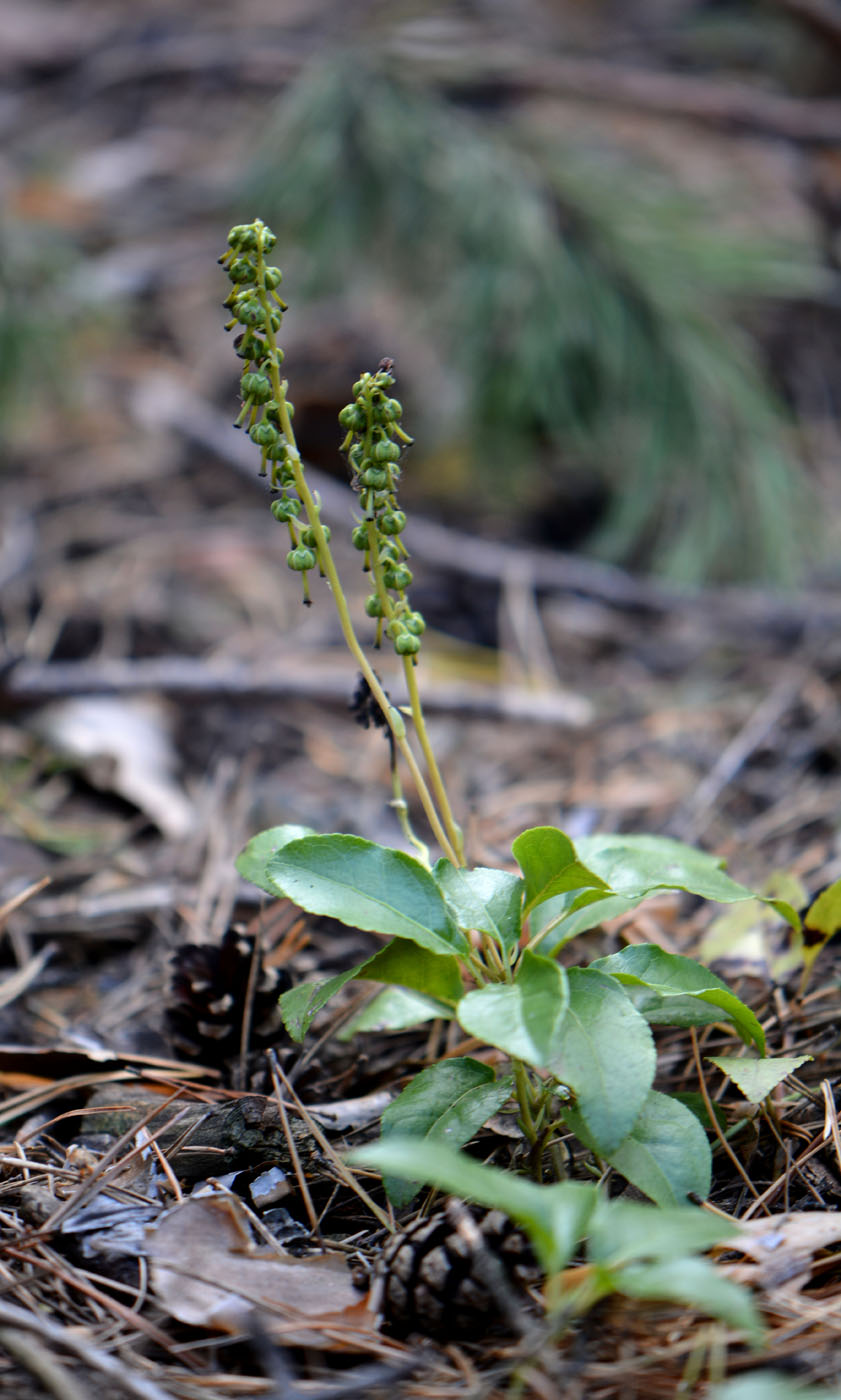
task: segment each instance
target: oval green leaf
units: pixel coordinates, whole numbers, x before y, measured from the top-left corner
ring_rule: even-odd
[[[405,1136],[444,1142],[457,1149],[466,1144],[511,1095],[514,1080],[509,1076],[498,1081],[491,1068],[468,1056],[441,1061],[424,1070],[407,1086],[382,1115],[382,1138]],[[397,1206],[408,1205],[419,1189],[419,1184],[387,1176],[384,1181],[389,1198]]]
[[[605,882],[599,875],[582,863],[571,840],[561,831],[554,827],[546,826],[529,829],[513,841],[512,851],[523,873],[526,887],[525,912],[529,913],[536,905],[554,896],[573,890],[596,888],[606,888]]]
[[[559,964],[527,951],[521,957],[514,982],[488,985],[468,993],[457,1005],[456,1018],[466,1031],[512,1056],[538,1068],[547,1067],[558,1052],[560,1032],[569,1001],[567,974]]]
[[[554,1075],[575,1093],[574,1107],[595,1151],[605,1156],[615,1151],[631,1131],[648,1095],[655,1072],[656,1054],[650,1028],[614,979],[595,969],[571,968],[568,974],[570,999],[567,1013],[557,1034],[557,1049],[548,1065]]]
[[[450,861],[441,859],[434,868],[433,875],[457,924],[464,930],[474,929],[489,934],[506,952],[518,945],[521,929],[521,914],[524,882],[515,874],[492,868],[478,867],[469,870],[454,867]]]
[[[687,957],[668,953],[654,943],[628,946],[617,953],[596,961],[592,966],[615,977],[629,987],[642,987],[651,993],[640,1008],[647,1019],[660,1024],[693,1025],[685,998],[690,997],[716,1008],[724,1019],[731,1021],[741,1038],[748,1044],[753,1043],[762,1055],[765,1048],[764,1032],[754,1013],[709,969]],[[669,1001],[675,998],[674,1019],[669,1016]]]
[[[265,870],[271,892],[285,896],[309,912],[337,919],[343,924],[389,936],[408,939],[435,954],[467,956],[470,950],[467,939],[452,920],[441,893],[430,872],[406,854],[356,837],[336,834],[311,836],[287,844],[270,859]]]
[[[235,862],[238,873],[244,878],[270,893],[276,895],[276,888],[267,882],[266,867],[269,860],[276,852],[291,841],[317,834],[309,827],[293,824],[284,824],[258,832],[247,844],[240,853]]]
[[[667,1207],[684,1206],[690,1193],[704,1198],[709,1194],[711,1178],[711,1154],[706,1133],[694,1113],[678,1101],[651,1089],[636,1121],[627,1137],[615,1150],[602,1154],[610,1164],[657,1205]],[[574,1111],[565,1111],[564,1117],[571,1129],[588,1146],[593,1146],[580,1116]]]

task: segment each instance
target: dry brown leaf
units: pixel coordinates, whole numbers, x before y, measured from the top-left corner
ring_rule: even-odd
[[[808,1211],[769,1216],[741,1223],[739,1236],[724,1243],[723,1248],[737,1250],[755,1262],[745,1265],[731,1264],[721,1265],[731,1277],[769,1292],[785,1288],[787,1292],[798,1292],[810,1278],[814,1254],[841,1240],[841,1213],[829,1211]]]
[[[248,1220],[237,1198],[224,1194],[190,1198],[167,1212],[146,1232],[152,1284],[160,1302],[181,1322],[233,1333],[248,1332],[255,1313],[259,1313],[261,1326],[280,1342],[350,1351],[378,1337],[368,1294],[361,1294],[353,1285],[344,1255],[335,1253],[306,1258],[283,1257],[254,1243]]]

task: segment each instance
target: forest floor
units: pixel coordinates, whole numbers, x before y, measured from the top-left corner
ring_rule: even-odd
[[[735,1332],[688,1309],[613,1298],[552,1344],[535,1348],[539,1293],[524,1302],[522,1333],[428,1338],[420,1315],[405,1336],[381,1329],[364,1281],[382,1259],[383,1225],[342,1174],[342,1153],[376,1134],[379,1113],[412,1076],[444,1054],[476,1052],[443,1024],[340,1038],[371,989],[355,983],[320,1016],[303,1048],[257,1018],[246,964],[214,963],[227,930],[243,929],[264,966],[297,982],[343,970],[371,951],[373,939],[270,901],[236,875],[233,858],[256,830],[288,821],[400,845],[383,734],[359,728],[348,709],[357,679],[324,591],[305,611],[264,491],[231,424],[224,375],[230,348],[203,302],[210,281],[179,274],[218,251],[204,216],[180,221],[175,278],[162,289],[153,272],[169,233],[162,210],[190,162],[168,140],[110,149],[143,82],[142,43],[100,48],[78,129],[111,121],[98,153],[71,183],[52,172],[14,185],[15,217],[45,217],[114,244],[98,268],[130,297],[131,321],[117,358],[106,318],[85,331],[86,375],[71,404],[55,405],[16,431],[0,486],[0,580],[5,656],[0,681],[0,1092],[0,1396],[76,1398],[97,1385],[107,1395],[217,1400],[227,1397],[431,1396],[702,1397],[713,1382],[771,1367],[804,1381],[840,1383],[841,1265],[833,1219],[841,1202],[837,948],[829,943],[803,995],[781,925],[720,925],[719,910],[667,895],[585,937],[589,957],[638,941],[710,959],[758,1015],[773,1053],[812,1056],[767,1109],[751,1112],[732,1084],[706,1071],[708,1093],[733,1124],[745,1120],[731,1156],[717,1146],[711,1204],[737,1219],[787,1218],[781,1253],[742,1268],[768,1327],[763,1351],[751,1351]],[[574,557],[473,539],[416,515],[406,532],[417,580],[413,597],[431,621],[421,671],[432,736],[465,828],[471,863],[512,867],[511,840],[526,827],[666,833],[720,854],[734,877],[760,890],[797,880],[801,908],[841,873],[841,600],[827,592],[772,596],[748,588],[685,594]],[[198,1284],[222,1278],[248,1297],[242,1208],[206,1209],[189,1191],[222,1170],[240,1173],[232,1188],[264,1233],[316,1266],[326,1245],[330,1266],[292,1287],[299,1313],[238,1311]],[[698,1090],[698,1067],[686,1032],[660,1032],[661,1089]],[[322,479],[325,512],[347,569],[359,561],[339,533],[351,497],[335,478]],[[234,996],[225,1039],[202,1033],[203,980]],[[139,181],[147,223],[120,239],[120,178]],[[188,1197],[199,1209],[161,1249],[146,1231]],[[54,73],[79,60],[79,28],[54,25]],[[503,1121],[493,1120],[475,1148],[502,1161],[513,1149]],[[171,1017],[188,944],[196,1001]],[[251,1190],[274,1162],[289,1170],[277,1198]],[[26,52],[26,6],[4,6],[17,14],[18,64],[44,64]],[[39,97],[42,135],[62,110],[48,83]],[[218,146],[217,179],[229,155],[211,119],[194,140]],[[732,1042],[719,1026],[699,1036],[705,1056]],[[169,123],[180,109],[176,85],[161,85]],[[82,7],[90,25],[106,26],[109,6]]]

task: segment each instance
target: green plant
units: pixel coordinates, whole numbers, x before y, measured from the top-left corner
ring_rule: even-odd
[[[781,1079],[766,1059],[764,1032],[752,1011],[708,968],[653,945],[632,946],[583,966],[564,967],[556,956],[573,938],[663,890],[679,890],[728,905],[755,897],[726,874],[719,859],[668,838],[652,836],[590,836],[575,843],[551,826],[524,831],[512,844],[519,871],[469,866],[426,730],[416,672],[424,625],[407,596],[411,578],[397,493],[406,435],[389,362],[358,379],[340,421],[360,513],[352,534],[372,581],[366,611],[378,646],[388,640],[403,668],[420,758],[412,748],[403,711],[392,704],[358,636],[295,439],[277,334],[285,307],[277,293],[281,272],[265,262],[275,240],[265,223],[232,228],[223,263],[234,286],[227,300],[243,365],[241,426],[247,426],[274,494],[272,513],[289,531],[288,566],[302,575],[305,604],[310,602],[308,575],[317,569],[328,582],[344,636],[364,678],[362,702],[389,729],[402,824],[415,856],[350,835],[320,835],[299,826],[280,826],[257,834],[238,857],[239,872],[272,895],[287,897],[303,909],[385,937],[389,943],[366,961],[322,982],[295,987],[280,999],[290,1036],[302,1040],[317,1013],[347,981],[358,978],[406,989],[419,999],[418,1012],[453,1020],[504,1058],[500,1071],[465,1056],[433,1064],[406,1088],[384,1115],[379,1161],[393,1201],[411,1201],[419,1178],[492,1202],[494,1190],[512,1204],[529,1190],[531,1233],[539,1244],[541,1220],[554,1220],[554,1196],[499,1173],[476,1177],[477,1165],[464,1155],[435,1157],[436,1147],[459,1148],[513,1095],[535,1181],[553,1177],[558,1200],[588,1202],[579,1224],[593,1241],[598,1198],[567,1182],[561,1135],[572,1132],[590,1154],[597,1175],[610,1165],[662,1207],[673,1210],[710,1191],[711,1153],[703,1123],[686,1104],[653,1088],[657,1057],[651,1026],[693,1027],[724,1022],[758,1055],[763,1084]],[[398,757],[406,761],[442,857],[433,863],[409,823],[397,773]],[[841,898],[841,882],[827,895],[825,928],[810,931],[812,955],[831,932]],[[800,917],[785,899],[764,900],[799,933]],[[546,1245],[545,1260],[554,1270],[564,1265],[557,1247]],[[410,1135],[415,1151],[401,1157],[399,1139]],[[568,1220],[563,1227],[570,1250],[579,1237]],[[585,1297],[601,1287],[597,1269]]]

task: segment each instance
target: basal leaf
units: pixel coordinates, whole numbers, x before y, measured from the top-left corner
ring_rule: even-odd
[[[725,872],[722,859],[668,837],[644,835],[593,834],[577,841],[578,856],[615,892],[638,899],[662,889],[677,889],[721,903],[731,903],[755,897],[755,893],[732,879]],[[799,917],[785,899],[768,899],[769,903],[797,930],[800,926]]]
[[[725,1277],[706,1259],[691,1257],[646,1264],[632,1264],[614,1273],[613,1280],[616,1291],[638,1299],[665,1299],[698,1309],[709,1315],[723,1319],[729,1326],[743,1331],[752,1342],[758,1343],[763,1335],[762,1323],[749,1291]]]
[[[556,1056],[561,1045],[560,1034],[569,1001],[567,974],[560,964],[527,951],[522,955],[513,983],[491,984],[470,992],[460,1002],[456,1010],[457,1019],[465,1030],[512,1056],[536,1067],[546,1067]]]
[[[313,836],[291,842],[270,858],[265,872],[272,893],[283,895],[311,913],[338,919],[346,925],[413,941],[433,953],[445,955],[470,953],[468,941],[452,920],[438,886],[429,871],[406,854],[359,838],[345,835]]]
[[[753,1043],[762,1054],[765,1048],[764,1032],[753,1012],[712,972],[690,958],[668,953],[655,944],[630,945],[617,953],[596,961],[592,966],[615,977],[630,988],[643,987],[657,999],[646,998],[641,1007],[646,1018],[661,1024],[693,1024],[687,1017],[686,997],[690,997],[716,1008],[723,1018],[732,1022],[745,1043]],[[671,1021],[669,1015],[670,998],[679,998],[675,1005],[676,1019]]]
[[[291,841],[315,834],[311,828],[294,824],[284,824],[257,833],[247,844],[240,853],[235,862],[237,871],[244,878],[272,894],[276,894],[275,885],[267,883],[266,866],[270,858],[280,849]]]
[[[655,1071],[656,1053],[650,1029],[613,978],[593,968],[571,968],[569,974],[570,1004],[557,1036],[557,1050],[548,1066],[556,1077],[573,1091],[575,1109],[595,1150],[602,1156],[614,1152],[629,1134],[647,1098]]]
[[[533,943],[545,955],[553,954],[574,937],[634,908],[641,900],[599,889],[580,892],[573,891],[538,903],[531,912],[530,921]]]
[[[690,1193],[704,1198],[709,1193],[711,1176],[711,1154],[706,1134],[696,1116],[680,1102],[651,1089],[636,1121],[624,1141],[614,1151],[600,1154],[630,1182],[661,1207],[682,1206]],[[591,1147],[586,1129],[575,1110],[565,1110],[564,1117],[573,1132]]]
[[[606,888],[606,882],[581,862],[572,841],[557,828],[545,826],[530,829],[518,836],[512,844],[512,851],[523,873],[526,889],[525,913],[529,913],[535,906],[554,896],[568,891],[595,888]]]
[[[804,1063],[813,1059],[807,1054],[793,1057],[742,1058],[719,1056],[706,1057],[731,1079],[749,1102],[760,1103],[788,1075],[793,1073]]]
[[[338,1041],[344,1043],[351,1040],[355,1035],[375,1031],[401,1031],[435,1019],[453,1019],[453,1013],[450,1008],[419,993],[400,986],[387,986],[348,1021],[342,1024],[335,1037]]]
[[[587,1259],[617,1269],[634,1262],[682,1259],[733,1237],[733,1223],[695,1207],[687,1206],[655,1208],[648,1204],[620,1198],[602,1199],[591,1218],[587,1246]]]
[[[835,1387],[830,1390],[822,1386],[801,1386],[800,1376],[791,1376],[778,1371],[762,1369],[713,1387],[708,1392],[709,1400],[841,1400],[841,1390]]]
[[[505,1212],[526,1230],[540,1262],[546,1273],[557,1273],[568,1263],[579,1241],[586,1235],[588,1222],[600,1196],[595,1184],[572,1182],[541,1186],[509,1171],[484,1165],[440,1142],[410,1138],[389,1138],[356,1150],[346,1159],[353,1165],[374,1167],[386,1174],[425,1182],[447,1192]]]
[[[407,939],[396,938],[367,961],[357,975],[362,979],[399,985],[455,1007],[463,993],[463,984],[459,961],[456,957],[438,954]]]
[[[454,956],[438,956],[407,940],[394,939],[383,949],[347,971],[314,983],[302,984],[281,995],[279,1003],[285,1027],[293,1040],[302,1041],[315,1016],[346,983],[354,978],[391,983],[421,992],[443,1004],[437,1014],[446,1016],[461,994],[462,984],[458,961]]]
[[[463,1147],[512,1094],[513,1080],[510,1076],[497,1080],[491,1068],[469,1057],[443,1060],[422,1071],[402,1092],[384,1112],[382,1118],[382,1139],[403,1136],[441,1141],[454,1148]],[[396,1206],[407,1206],[419,1189],[418,1184],[387,1176],[384,1180],[388,1196]]]
[[[470,870],[454,867],[450,861],[441,859],[435,866],[433,875],[441,890],[455,922],[464,930],[473,929],[487,933],[506,951],[517,946],[520,935],[524,883],[518,876],[498,869],[479,867]]]
[[[302,1042],[316,1015],[344,985],[355,977],[366,964],[362,963],[347,971],[317,982],[301,984],[282,994],[278,1000],[285,1028],[292,1039],[297,1042]]]

